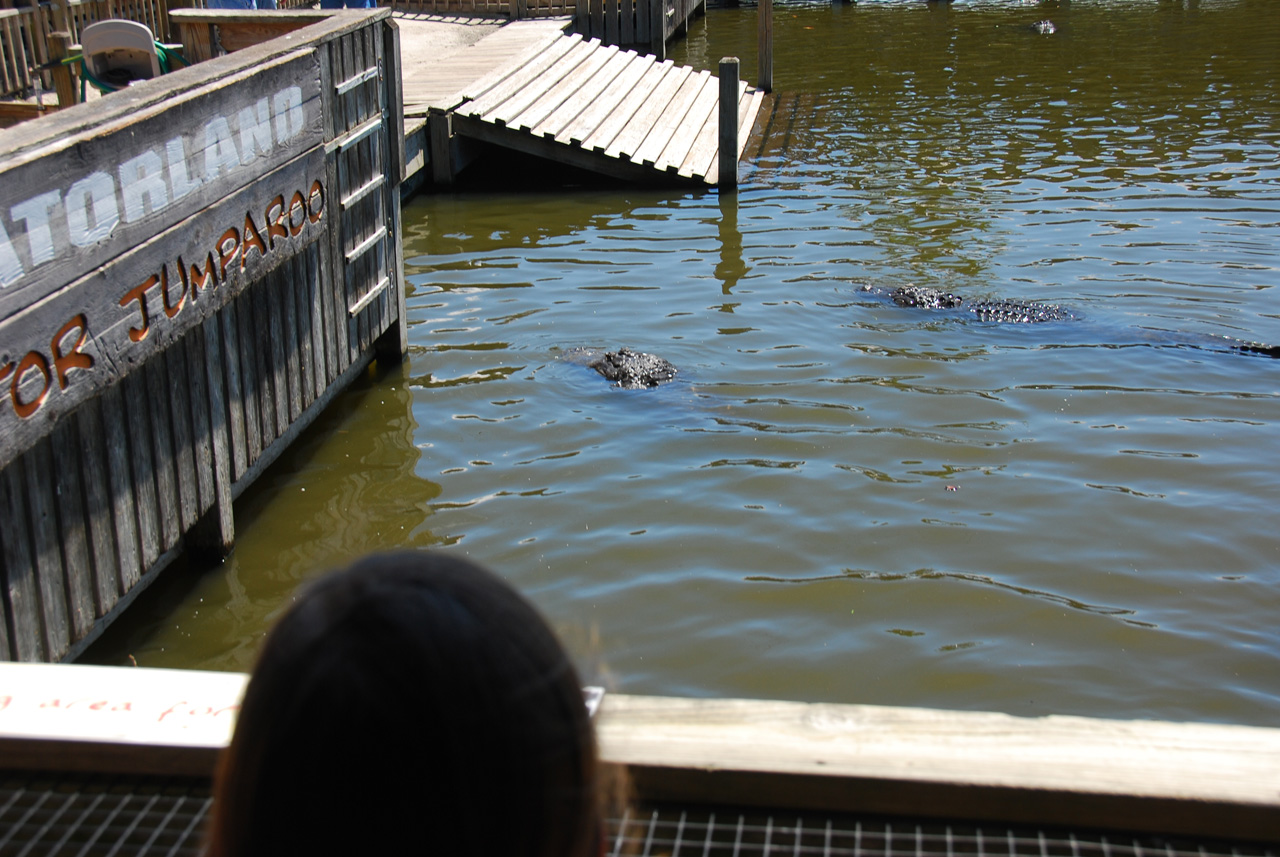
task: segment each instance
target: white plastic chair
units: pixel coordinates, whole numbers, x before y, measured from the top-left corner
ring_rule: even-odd
[[[90,82],[103,91],[111,91],[123,88],[136,81],[153,78],[163,74],[153,34],[146,25],[129,20],[109,19],[86,26],[80,35],[82,58]]]

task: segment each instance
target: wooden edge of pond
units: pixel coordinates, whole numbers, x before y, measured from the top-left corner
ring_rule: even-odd
[[[1072,716],[1018,717],[1004,714],[861,705],[722,699],[692,699],[606,694],[597,721],[603,759],[629,767],[639,799],[810,811],[1118,829],[1176,835],[1280,841],[1280,730],[1238,725],[1108,720]],[[247,678],[244,674],[159,669],[4,663],[0,665],[0,766],[13,769],[208,776],[219,751],[228,742]]]

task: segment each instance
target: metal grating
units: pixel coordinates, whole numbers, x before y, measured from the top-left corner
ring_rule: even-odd
[[[608,823],[610,857],[817,857],[982,857],[1280,857],[1280,849],[1251,843],[1204,842],[1118,834],[919,822],[910,820],[811,815],[656,805],[638,809]],[[208,780],[73,774],[37,774],[0,771],[0,857],[106,857],[199,855],[211,800]]]
[[[199,854],[204,826],[211,802],[208,780],[172,779],[74,774],[35,774],[3,771],[0,775],[0,857],[78,857],[126,855],[153,855],[159,857]]]
[[[830,817],[816,813],[807,817],[790,814],[698,809],[658,806],[632,812],[608,825],[612,857],[815,857],[921,857],[967,855],[978,857],[1278,857],[1280,850],[1244,843],[1209,843],[1109,833],[1091,833],[1013,828],[998,825],[980,826],[850,817]]]

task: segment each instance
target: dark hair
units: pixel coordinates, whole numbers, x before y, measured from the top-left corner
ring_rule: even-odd
[[[549,857],[581,857],[599,853],[601,839],[597,749],[577,673],[553,632],[534,607],[499,577],[462,558],[418,551],[369,556],[307,588],[270,633],[248,686],[232,741],[218,766],[209,857],[243,857],[247,855],[389,853]]]

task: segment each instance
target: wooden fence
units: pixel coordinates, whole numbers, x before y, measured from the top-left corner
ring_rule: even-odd
[[[341,11],[279,39],[159,78],[6,132],[0,140],[0,176],[7,200],[0,221],[0,660],[53,661],[75,655],[184,547],[225,553],[234,537],[232,501],[375,355],[398,360],[405,346],[398,193],[403,171],[398,32],[387,11]]]
[[[0,97],[26,94],[35,86],[38,68],[50,62],[49,37],[54,32],[66,32],[76,44],[84,27],[101,20],[119,18],[136,21],[149,27],[157,40],[164,42],[176,41],[177,33],[172,31],[169,19],[169,8],[206,8],[207,0],[59,0],[46,1],[27,7],[0,10]],[[277,0],[280,9],[312,8],[318,0]],[[44,88],[52,90],[52,83],[46,72],[41,82]]]

